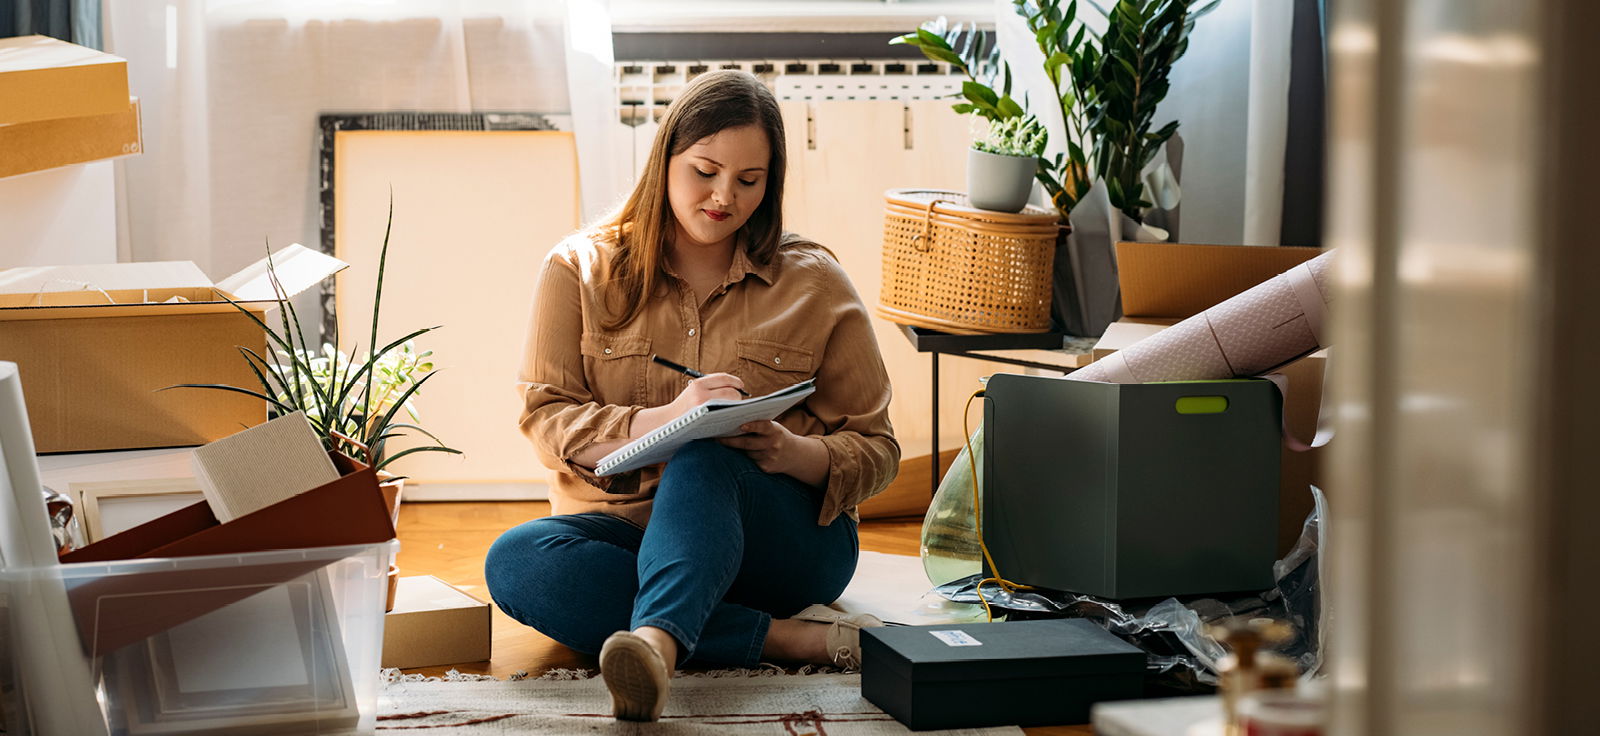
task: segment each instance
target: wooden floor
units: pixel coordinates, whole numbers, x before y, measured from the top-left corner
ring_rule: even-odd
[[[527,520],[550,515],[548,502],[488,502],[484,503],[402,503],[399,528],[401,544],[398,561],[401,575],[432,574],[488,602],[482,564],[489,546],[501,533]],[[452,668],[464,673],[487,674],[502,678],[520,671],[536,676],[552,668],[598,668],[594,657],[577,653],[511,619],[496,608],[493,612],[493,660],[417,669],[405,671],[437,676]],[[921,519],[864,521],[860,528],[861,549],[886,553],[918,555]],[[1028,734],[1046,735],[1089,734],[1093,731],[1084,725],[1025,729]]]

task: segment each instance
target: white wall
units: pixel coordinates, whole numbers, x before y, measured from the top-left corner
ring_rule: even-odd
[[[1156,113],[1153,129],[1175,119],[1180,121],[1179,133],[1184,143],[1181,181],[1182,195],[1179,239],[1183,242],[1235,244],[1245,242],[1245,225],[1248,128],[1252,3],[1245,0],[1223,0],[1213,12],[1197,20],[1186,55],[1172,69],[1171,91]]]
[[[102,161],[0,178],[0,267],[113,263],[117,261],[116,215],[114,193],[114,162]]]

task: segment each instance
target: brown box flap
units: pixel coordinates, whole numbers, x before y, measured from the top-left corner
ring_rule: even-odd
[[[1127,242],[1118,242],[1117,262],[1124,317],[1178,319],[1190,317],[1320,254],[1319,248]]]

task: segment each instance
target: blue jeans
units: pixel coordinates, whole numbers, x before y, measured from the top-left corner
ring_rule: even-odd
[[[612,632],[653,625],[671,634],[680,646],[679,664],[691,659],[711,665],[750,667],[758,663],[771,619],[788,617],[811,604],[835,601],[854,574],[858,553],[856,522],[842,515],[827,526],[816,525],[823,492],[785,475],[764,473],[743,453],[707,439],[687,444],[665,465],[646,530],[603,512],[555,516],[528,521],[506,532],[491,546],[484,568],[492,600],[508,615],[574,650],[594,654]]]

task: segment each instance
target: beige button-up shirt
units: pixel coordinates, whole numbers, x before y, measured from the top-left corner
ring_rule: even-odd
[[[652,352],[706,373],[725,372],[739,376],[754,397],[815,377],[816,392],[776,420],[796,435],[819,437],[829,452],[829,469],[818,524],[825,525],[886,487],[898,471],[899,451],[888,417],[890,387],[867,312],[843,270],[830,253],[816,244],[792,238],[767,265],[755,263],[738,247],[725,279],[701,305],[688,283],[669,271],[634,321],[613,332],[603,328],[602,274],[613,247],[582,231],[564,240],[546,258],[538,282],[518,386],[524,405],[519,424],[544,465],[557,471],[550,491],[555,514],[601,511],[646,524],[661,465],[602,478],[571,460],[590,444],[627,438],[632,417],[640,408],[670,404],[690,378],[649,361]]]

